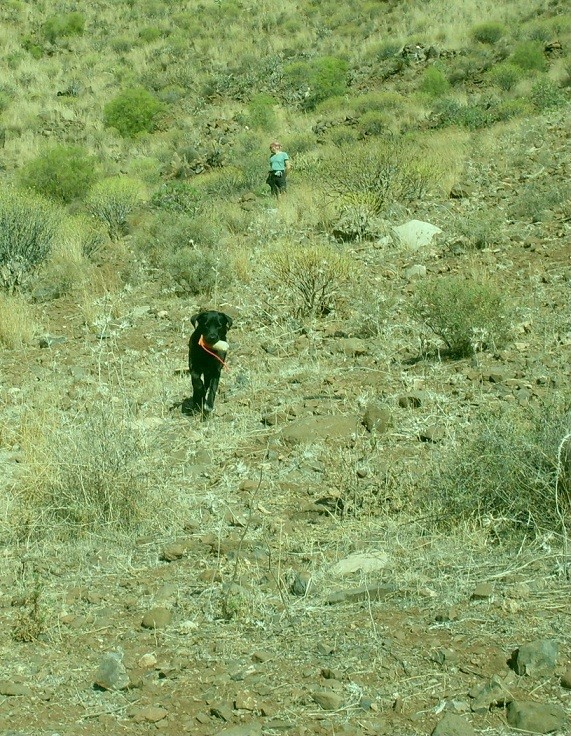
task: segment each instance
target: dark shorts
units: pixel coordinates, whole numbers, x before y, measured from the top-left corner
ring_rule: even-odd
[[[272,194],[278,194],[286,190],[287,186],[286,181],[286,172],[269,172],[266,182],[270,187]]]

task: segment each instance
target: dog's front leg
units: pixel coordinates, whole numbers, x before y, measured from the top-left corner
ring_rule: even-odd
[[[191,372],[191,377],[193,392],[192,402],[195,410],[202,411],[206,392],[204,383],[201,374],[195,372]]]
[[[205,389],[205,397],[204,412],[212,412],[214,407],[214,403],[216,395],[218,388],[220,377],[220,373],[210,376],[208,380]]]

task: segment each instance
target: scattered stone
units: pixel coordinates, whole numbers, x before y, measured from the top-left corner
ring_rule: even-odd
[[[252,711],[257,710],[258,706],[254,698],[251,693],[244,692],[237,696],[234,702],[234,710],[241,710]]]
[[[253,662],[259,663],[263,663],[271,659],[271,655],[269,653],[260,651],[257,651],[252,654],[251,658]]]
[[[563,688],[567,689],[571,689],[571,667],[568,667],[564,674],[561,677],[560,683]]]
[[[404,274],[405,278],[409,281],[416,279],[424,278],[426,276],[427,270],[426,266],[420,264],[416,264],[409,267],[405,270]]]
[[[68,339],[64,336],[48,336],[50,335],[42,337],[39,341],[39,348],[49,348],[55,345],[65,343]]]
[[[305,596],[308,592],[310,588],[312,579],[311,574],[307,572],[297,572],[290,588],[291,593],[296,596]]]
[[[492,706],[505,705],[513,700],[510,690],[512,684],[508,678],[503,679],[495,674],[487,683],[475,687],[470,690],[469,695],[473,699],[470,705],[472,712],[479,713],[485,713],[489,711]]]
[[[452,607],[438,611],[435,615],[435,621],[444,623],[458,620],[459,614],[456,608],[452,606]]]
[[[419,432],[418,437],[421,441],[426,442],[435,443],[439,442],[443,440],[445,436],[445,431],[443,427],[439,426],[429,426]]]
[[[404,408],[419,408],[422,404],[425,395],[420,392],[414,392],[409,394],[403,395],[398,397],[397,402],[399,407]]]
[[[520,646],[517,652],[514,669],[517,675],[540,676],[548,676],[552,674],[557,664],[558,650],[558,645],[556,641],[552,640],[539,640]]]
[[[479,583],[472,592],[470,598],[473,600],[484,600],[488,599],[492,597],[494,593],[494,586],[490,583]]]
[[[323,416],[315,416],[303,417],[288,424],[281,432],[283,438],[286,443],[293,445],[328,439],[351,439],[357,434],[359,419],[354,415],[345,416],[325,415]]]
[[[7,697],[26,696],[32,695],[32,690],[27,686],[19,683],[15,683],[10,681],[0,681],[0,694]]]
[[[169,609],[162,607],[157,607],[148,611],[143,617],[141,624],[143,628],[152,629],[158,629],[163,628],[172,622],[172,613]]]
[[[341,338],[339,341],[339,345],[342,351],[349,357],[356,357],[366,355],[368,351],[368,347],[366,341],[358,338]]]
[[[261,736],[262,732],[262,727],[260,723],[256,722],[228,727],[216,733],[215,736]]]
[[[166,546],[163,550],[160,556],[160,559],[166,561],[171,562],[181,558],[186,554],[186,550],[183,544],[178,543],[174,543]]]
[[[202,571],[198,577],[199,581],[205,582],[209,584],[218,583],[222,582],[223,579],[222,574],[219,569],[209,568]]]
[[[458,660],[458,656],[453,650],[445,648],[441,648],[434,651],[429,655],[429,659],[434,662],[440,665],[449,664],[453,663]]]
[[[345,576],[356,572],[369,573],[384,569],[388,563],[388,557],[386,553],[379,551],[372,553],[355,553],[339,561],[331,568],[331,572],[337,576]]]
[[[213,716],[222,720],[226,722],[230,722],[233,717],[232,709],[225,705],[218,705],[211,707],[210,712]]]
[[[334,592],[328,597],[326,602],[330,605],[347,602],[374,601],[383,600],[396,592],[396,586],[389,584],[384,585],[379,585],[363,586],[356,588],[338,591]]]
[[[106,690],[122,690],[128,688],[130,681],[129,676],[123,662],[123,652],[109,652],[104,654],[101,660],[93,682],[99,687]]]
[[[453,713],[447,713],[432,731],[431,736],[475,736],[475,732],[471,725],[463,718]]]
[[[148,722],[149,723],[157,723],[162,720],[168,715],[168,711],[160,707],[148,706],[136,711],[133,715],[133,720],[138,723]]]
[[[391,424],[392,419],[390,410],[388,406],[374,402],[372,402],[367,405],[362,421],[363,424],[369,432],[383,433],[387,431]]]
[[[546,734],[558,731],[563,731],[566,725],[567,719],[563,707],[558,704],[544,704],[532,702],[522,702],[514,701],[508,706],[507,713],[507,721],[514,728],[524,732],[530,732],[536,734]]]
[[[140,668],[145,669],[150,669],[156,666],[157,662],[157,659],[155,655],[151,653],[146,653],[139,659],[137,663]]]
[[[473,185],[460,183],[455,183],[451,188],[449,194],[450,198],[457,199],[461,199],[470,197],[474,194],[475,188]]]
[[[429,223],[417,220],[412,220],[404,224],[393,228],[393,232],[400,242],[402,246],[415,250],[431,244],[435,235],[441,233],[441,229]]]
[[[343,704],[343,697],[340,695],[331,691],[325,690],[315,691],[311,694],[312,699],[324,710],[331,711],[336,711],[342,708]]]

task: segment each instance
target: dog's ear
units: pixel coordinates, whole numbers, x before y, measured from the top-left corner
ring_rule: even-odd
[[[233,322],[232,318],[229,316],[225,314],[224,315],[226,322],[227,328],[229,328],[232,326]]]
[[[193,326],[196,327],[200,314],[199,315],[198,313],[191,316],[191,320],[190,320]]]

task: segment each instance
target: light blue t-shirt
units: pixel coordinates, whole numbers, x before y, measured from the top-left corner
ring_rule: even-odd
[[[270,167],[271,171],[278,171],[285,172],[285,162],[290,159],[288,155],[285,151],[280,151],[270,156]]]

